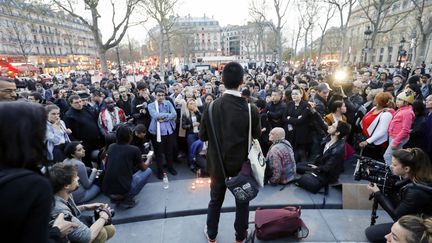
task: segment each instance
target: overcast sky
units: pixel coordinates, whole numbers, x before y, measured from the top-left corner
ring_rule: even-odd
[[[249,15],[249,6],[250,0],[180,0],[174,12],[180,16],[186,16],[189,14],[193,17],[201,17],[205,15],[208,17],[214,17],[215,20],[218,20],[221,27],[225,26],[229,24],[234,25],[239,25],[247,23],[247,21],[251,19]],[[106,40],[112,32],[111,15],[112,9],[108,0],[101,0],[99,7],[99,11],[101,15],[100,24],[100,29],[104,40]],[[298,12],[297,8],[291,4],[286,15],[287,22],[283,33],[290,43],[293,30],[297,28],[297,20]],[[157,24],[151,19],[143,26],[139,26],[131,27],[128,31],[130,38],[143,42],[147,36],[146,31]],[[267,0],[269,5],[267,9],[267,17],[271,19],[276,23],[275,12],[272,4],[273,0]],[[120,16],[122,13],[124,0],[116,0],[116,10]],[[144,19],[143,14],[136,11],[132,21],[138,21]],[[81,6],[77,8],[77,12],[84,13],[84,12],[89,13],[89,11],[84,11],[84,8]],[[319,37],[318,28],[316,27],[314,32],[316,32],[313,37],[315,39]],[[332,25],[338,25],[337,18],[334,18]],[[82,0],[75,0],[77,3],[82,2]],[[285,1],[289,0],[281,0]]]

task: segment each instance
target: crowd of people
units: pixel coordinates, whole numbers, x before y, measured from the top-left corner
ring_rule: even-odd
[[[73,226],[68,225],[67,236],[70,240],[86,242],[103,242],[114,235],[115,228],[109,224],[112,215],[107,205],[86,203],[102,192],[118,205],[131,208],[137,204],[135,198],[153,174],[161,180],[166,172],[175,177],[182,161],[193,173],[208,174],[212,177],[212,198],[209,207],[214,211],[207,220],[209,243],[217,236],[217,213],[223,201],[220,174],[209,134],[207,107],[216,100],[216,120],[223,140],[222,145],[227,161],[244,158],[243,152],[247,154],[244,138],[236,134],[247,128],[247,117],[242,117],[243,104],[251,103],[260,127],[254,134],[259,141],[267,163],[265,183],[271,185],[284,185],[295,182],[299,186],[316,194],[326,185],[337,182],[340,174],[353,163],[348,163],[354,152],[384,162],[392,168],[394,173],[410,181],[406,185],[417,184],[432,186],[432,174],[430,158],[432,154],[432,95],[431,76],[422,65],[410,71],[380,67],[367,67],[360,69],[343,69],[348,74],[345,79],[339,80],[329,72],[313,66],[304,66],[299,68],[260,67],[238,71],[224,75],[222,71],[191,71],[181,74],[174,71],[161,78],[155,69],[136,82],[110,75],[98,80],[88,74],[60,79],[29,81],[22,85],[5,78],[0,79],[0,103],[3,108],[2,117],[10,116],[16,119],[15,129],[24,129],[19,110],[46,122],[43,129],[29,130],[20,137],[12,134],[4,120],[2,128],[2,147],[2,168],[16,167],[39,171],[42,164],[49,166],[44,172],[49,174],[51,183],[39,184],[46,188],[53,187],[54,208],[51,212],[51,219],[71,215]],[[415,200],[406,193],[411,187],[405,185],[401,191],[402,201],[409,205],[409,209],[397,209],[408,206],[380,200],[395,221],[408,214],[432,213],[432,195],[427,191],[425,200]],[[366,234],[374,240],[383,240],[390,229],[388,224],[385,229],[370,229]],[[80,211],[100,209],[98,220],[83,219]],[[245,239],[244,222],[238,221],[236,227],[236,240],[241,241]],[[241,166],[226,161],[229,174],[235,174]],[[379,189],[372,185],[368,187],[379,198]],[[36,195],[49,201],[47,193]],[[17,109],[16,118],[7,109]],[[25,129],[35,128],[36,124],[30,124]],[[17,137],[15,145],[9,137]],[[154,171],[149,167],[155,161]],[[13,155],[19,149],[26,150]],[[154,149],[154,157],[148,152]],[[223,99],[226,95],[236,97]],[[11,151],[10,146],[18,146]]]

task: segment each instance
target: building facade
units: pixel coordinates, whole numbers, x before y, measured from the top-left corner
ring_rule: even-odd
[[[431,35],[429,34],[424,52],[419,50],[420,32],[416,20],[420,16],[412,0],[397,0],[392,1],[388,0],[382,7],[382,21],[377,24],[377,29],[374,30],[374,26],[372,22],[365,17],[365,11],[359,6],[355,7],[352,14],[347,33],[347,44],[346,46],[347,60],[352,63],[366,63],[395,66],[399,64],[410,63],[415,63],[416,57],[419,57],[427,63],[431,63],[432,57]],[[427,24],[429,16],[432,11],[432,0],[424,0],[424,9],[422,20]],[[362,1],[364,8],[373,17],[376,12],[376,6],[366,6],[367,1]],[[417,4],[422,4],[423,0],[417,0]]]
[[[47,6],[24,3],[21,1],[0,0],[0,59],[10,63],[28,63],[36,67],[41,71],[46,72],[53,72],[88,69],[94,69],[97,55],[96,46],[92,32],[77,19],[63,13],[50,10]]]

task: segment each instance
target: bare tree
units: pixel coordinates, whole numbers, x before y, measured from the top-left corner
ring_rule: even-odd
[[[330,20],[332,19],[336,12],[336,9],[334,5],[332,4],[328,4],[328,5],[320,9],[320,13],[321,11],[326,13],[325,18],[323,23],[319,23],[318,25],[321,31],[320,44],[319,42],[318,58],[317,63],[320,64],[321,62],[321,57],[323,46],[324,39],[325,37],[325,33],[327,30],[328,25]],[[319,15],[323,16],[320,14],[319,14]]]
[[[352,11],[354,4],[358,1],[356,0],[326,0],[326,2],[335,6],[339,15],[340,25],[341,44],[340,51],[340,62],[338,63],[343,64],[345,61],[346,56],[345,53],[347,48],[346,47],[346,37],[348,25],[351,18]]]
[[[419,31],[419,39],[416,51],[417,54],[415,60],[416,65],[420,64],[426,60],[428,50],[427,45],[428,41],[432,36],[432,15],[427,11],[425,11],[425,4],[426,0],[411,0],[414,6],[414,9],[416,13],[416,19],[417,27]]]
[[[271,24],[270,26],[275,34],[277,50],[277,60],[279,64],[281,64],[282,58],[282,30],[286,22],[285,16],[291,0],[272,0],[274,9],[277,18],[276,20],[277,24]],[[265,10],[267,5],[266,0],[262,0],[261,3],[257,2],[259,0],[252,0],[249,8],[249,12],[255,14],[253,15],[261,16],[263,20],[267,22],[269,21],[266,14]]]
[[[394,15],[390,15],[390,11],[394,3],[398,2],[400,0],[366,0],[358,2],[364,14],[364,17],[370,22],[372,32],[371,37],[371,43],[370,47],[373,51],[375,45],[376,37],[380,34],[385,34],[393,30],[395,26],[407,17],[410,13],[410,11],[406,11],[405,13],[401,14]],[[369,62],[371,55],[369,55],[367,62]]]
[[[9,15],[9,20],[3,21],[0,22],[0,32],[1,36],[5,37],[7,42],[9,42],[8,49],[20,55],[24,58],[27,67],[28,69],[28,59],[30,54],[32,54],[35,45],[38,41],[32,38],[33,36],[32,31],[36,31],[35,27],[30,24],[32,21],[29,16],[35,17],[34,16],[44,13],[44,9],[40,8],[36,5],[31,3],[30,1],[22,0],[10,0],[4,2],[0,4],[7,15]]]
[[[80,5],[76,3],[76,0],[50,0],[54,2],[59,9],[65,11],[72,16],[79,19],[82,23],[92,31],[96,43],[98,55],[100,59],[101,67],[103,73],[108,73],[108,69],[106,59],[106,51],[120,44],[130,24],[130,19],[136,7],[139,0],[124,0],[125,8],[125,12],[122,17],[118,18],[116,10],[120,7],[112,0],[110,0],[111,10],[111,22],[113,30],[107,41],[103,42],[99,27],[99,19],[101,18],[101,14],[98,9],[101,2],[100,0],[81,0],[85,7],[84,11],[90,12],[91,20],[86,19],[84,14],[78,14],[83,11],[75,8]],[[121,21],[116,21],[118,19]]]
[[[300,40],[302,37],[302,30],[301,32],[303,24],[302,25],[302,20],[300,17],[298,20],[298,25],[297,30],[295,34],[294,49],[294,56],[296,56],[298,51],[298,44]]]
[[[164,43],[165,43],[168,50],[168,54],[170,53],[169,49],[170,31],[175,23],[174,10],[178,0],[140,0],[141,4],[148,16],[156,21],[158,25],[160,34],[159,35],[159,57],[160,73],[160,77],[163,79],[165,76],[164,68],[165,64],[165,60]]]
[[[304,30],[304,46],[305,50],[303,54],[303,57],[306,62],[306,57],[308,45],[308,38],[312,33],[314,24],[318,15],[319,6],[317,1],[311,0],[303,0],[305,1],[298,2],[297,7],[300,15],[301,21],[301,25]],[[312,37],[311,35],[310,41],[312,44]],[[312,55],[310,51],[310,53],[310,58],[313,58],[311,57]],[[312,50],[312,45],[311,48]]]

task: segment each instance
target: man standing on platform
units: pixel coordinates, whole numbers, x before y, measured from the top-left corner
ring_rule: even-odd
[[[222,77],[222,81],[227,89],[222,96],[214,101],[212,109],[212,113],[213,121],[222,152],[221,156],[226,171],[226,175],[230,177],[235,176],[240,172],[243,162],[247,160],[248,154],[248,140],[249,126],[248,122],[249,118],[248,105],[245,99],[242,98],[238,88],[243,82],[243,68],[239,63],[231,62],[224,67]],[[208,110],[205,110],[202,119],[199,134],[200,139],[204,141],[208,141],[207,168],[211,178],[211,182],[210,201],[208,207],[205,234],[209,242],[216,242],[216,237],[218,233],[218,226],[221,209],[223,203],[226,190],[225,180],[218,157],[215,142],[215,138],[210,125]],[[240,203],[236,201],[236,217],[234,225],[235,231],[235,242],[242,242],[246,239],[247,235],[249,211],[249,203]],[[257,107],[251,104],[252,128],[252,138],[259,138],[261,130],[260,123],[260,118]]]

